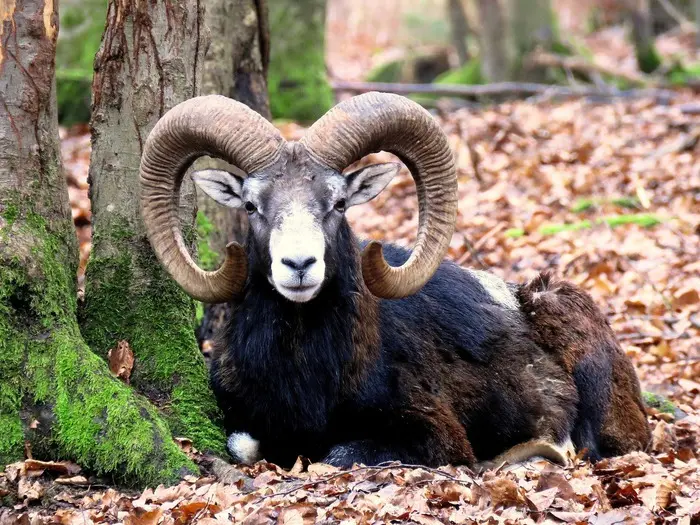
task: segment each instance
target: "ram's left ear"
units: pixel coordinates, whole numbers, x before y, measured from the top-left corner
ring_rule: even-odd
[[[401,167],[400,163],[383,163],[368,166],[353,172],[347,175],[347,207],[364,203],[376,197],[400,171]]]

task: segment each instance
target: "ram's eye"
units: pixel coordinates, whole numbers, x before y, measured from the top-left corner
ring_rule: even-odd
[[[246,201],[244,205],[244,207],[248,214],[251,214],[257,211],[257,209],[255,205],[251,202],[250,201]]]
[[[334,206],[337,211],[341,212],[341,213],[345,211],[346,207],[346,201],[345,199],[341,199]]]

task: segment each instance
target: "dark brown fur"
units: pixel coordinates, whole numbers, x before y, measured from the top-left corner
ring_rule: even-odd
[[[564,369],[574,377],[580,394],[579,419],[589,418],[591,411],[599,412],[599,417],[592,417],[597,423],[594,428],[584,429],[578,427],[580,443],[574,441],[578,448],[587,448],[592,458],[603,456],[623,454],[632,451],[646,448],[650,440],[650,433],[641,396],[639,383],[631,363],[620,347],[608,322],[589,294],[569,282],[557,280],[549,274],[543,274],[519,289],[518,297],[532,330],[536,343],[556,359]]]

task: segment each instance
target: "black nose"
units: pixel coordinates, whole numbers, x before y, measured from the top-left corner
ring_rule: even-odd
[[[297,259],[295,260],[287,258],[282,258],[281,262],[285,265],[294,270],[299,271],[304,271],[314,264],[318,260],[314,257],[309,257],[307,258]]]

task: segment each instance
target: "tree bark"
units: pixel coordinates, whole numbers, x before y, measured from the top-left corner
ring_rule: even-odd
[[[211,42],[205,55],[202,94],[221,94],[244,103],[266,118],[271,120],[267,88],[267,74],[270,44],[267,5],[265,0],[206,0],[205,24],[211,34]],[[201,266],[206,269],[214,269],[222,262],[225,246],[231,242],[244,243],[247,234],[248,222],[246,211],[229,209],[218,204],[202,192],[197,193],[198,212],[197,217],[198,249]],[[211,339],[229,315],[228,304],[204,305],[198,336],[199,340]],[[235,168],[218,159],[202,159],[195,164],[196,169],[217,168],[235,172]]]
[[[509,37],[507,41],[512,48],[509,53],[510,65],[510,80],[544,81],[544,71],[526,71],[524,61],[525,57],[539,46],[545,50],[549,50],[557,37],[553,24],[554,13],[552,9],[551,0],[533,0],[526,2],[519,0],[508,0]]]
[[[500,82],[509,80],[510,74],[510,64],[511,58],[508,52],[508,42],[506,36],[506,26],[502,4],[499,0],[477,0],[477,4],[480,27],[480,51],[482,63],[482,73],[487,82]]]
[[[205,24],[210,34],[210,43],[204,58],[202,94],[221,94],[244,103],[268,119],[271,119],[267,91],[267,69],[269,62],[269,33],[265,0],[206,0]],[[199,241],[198,248],[203,267],[210,270],[221,262],[225,246],[230,242],[244,242],[247,230],[247,214],[241,210],[230,210],[219,205],[199,191],[197,196]],[[218,159],[203,159],[195,164],[198,169],[209,167],[233,169]]]
[[[628,16],[630,21],[632,34],[632,40],[635,47],[635,52],[639,69],[645,73],[651,73],[661,65],[661,60],[655,46],[655,39],[653,25],[653,20],[650,9],[649,0],[627,0],[627,4]]]
[[[459,65],[462,66],[466,64],[469,59],[469,53],[467,44],[467,40],[469,33],[469,27],[462,0],[449,0],[447,7],[448,18],[450,25],[451,39],[457,53]]]
[[[129,343],[135,355],[135,364],[131,378],[132,385],[156,405],[165,417],[173,434],[190,438],[199,450],[224,453],[225,437],[216,422],[218,410],[209,386],[206,368],[194,334],[195,304],[164,271],[151,250],[139,209],[139,167],[144,140],[159,118],[175,104],[199,94],[206,41],[201,0],[110,0],[106,28],[95,62],[91,127],[93,145],[89,177],[93,219],[93,247],[86,273],[85,301],[81,311],[81,326],[87,342],[96,353],[104,357],[122,339]],[[180,198],[179,213],[185,239],[193,249],[195,242],[195,195],[192,181],[186,176]]]
[[[67,190],[60,160],[55,91],[54,62],[58,22],[56,4],[49,0],[27,0],[3,3],[0,11],[3,48],[0,54],[0,465],[22,458],[26,441],[30,444],[33,455],[44,459],[70,459],[98,473],[108,473],[121,481],[149,483],[174,481],[180,474],[197,470],[171,439],[169,430],[154,408],[111,375],[105,363],[88,349],[80,334],[76,318],[76,284],[77,248],[68,205]]]
[[[272,42],[268,80],[272,115],[276,118],[284,118],[302,121],[314,121],[325,113],[333,104],[332,92],[328,84],[325,61],[325,30],[326,4],[325,0],[269,0],[269,10],[271,33],[274,37]]]

